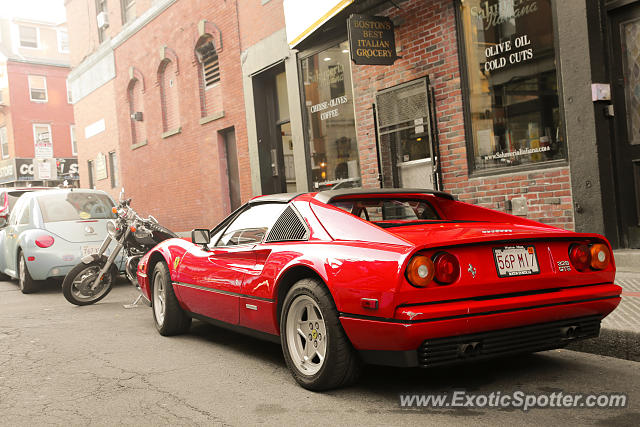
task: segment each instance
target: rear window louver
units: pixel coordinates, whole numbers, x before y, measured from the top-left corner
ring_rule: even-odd
[[[308,230],[298,213],[290,206],[288,206],[277,220],[266,238],[265,242],[297,241],[302,240],[306,240],[308,237]]]

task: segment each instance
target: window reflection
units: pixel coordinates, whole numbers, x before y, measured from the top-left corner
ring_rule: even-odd
[[[305,101],[305,113],[307,119],[311,161],[313,188],[317,190],[353,187],[360,187],[360,171],[356,138],[348,43],[344,42],[302,60],[302,67]]]

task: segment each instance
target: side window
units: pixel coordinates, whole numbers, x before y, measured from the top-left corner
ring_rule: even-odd
[[[268,231],[273,225],[287,205],[270,203],[272,204],[262,204],[253,206],[239,215],[224,232],[221,237],[216,246],[234,246],[261,243]]]

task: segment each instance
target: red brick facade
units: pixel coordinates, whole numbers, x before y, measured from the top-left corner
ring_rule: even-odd
[[[211,227],[230,212],[224,143],[220,133],[231,128],[235,129],[240,176],[241,199],[247,200],[251,194],[249,167],[244,104],[242,87],[239,40],[235,2],[198,1],[178,1],[115,49],[116,65],[115,91],[123,183],[129,197],[133,197],[134,207],[144,214],[154,214],[163,225],[177,231],[185,231],[195,227]],[[202,118],[201,65],[194,51],[206,28],[216,28],[220,35],[212,34],[214,41],[221,39],[221,46],[216,45],[221,76],[219,84],[222,101],[213,107],[218,114],[211,117],[207,103],[207,117]],[[133,126],[143,126],[147,144],[133,148],[128,88],[131,83],[131,66],[144,81],[142,94],[143,120]],[[203,19],[215,25],[198,25]],[[163,120],[163,99],[167,115]],[[166,92],[164,99],[161,93],[163,88]]]
[[[574,229],[569,166],[488,177],[469,177],[466,149],[460,66],[459,62],[454,4],[452,0],[413,0],[402,4],[402,9],[393,7],[381,14],[390,17],[399,23],[395,30],[396,44],[402,48],[398,59],[393,66],[362,66],[352,65],[357,131],[363,187],[375,187],[379,185],[374,121],[371,107],[375,100],[376,91],[428,75],[436,96],[436,105],[444,190],[456,195],[463,201],[499,210],[505,210],[505,202],[515,197],[526,197],[528,207],[528,218],[568,229]]]
[[[62,67],[7,61],[7,72],[10,90],[10,112],[11,116],[14,146],[10,146],[10,157],[34,158],[35,152],[33,124],[47,124],[51,126],[51,139],[53,143],[53,157],[66,158],[72,157],[72,151],[70,127],[74,122],[73,107],[67,100],[66,78],[70,71],[68,67]],[[47,97],[47,102],[35,102],[30,100],[28,77],[30,75],[46,77]]]

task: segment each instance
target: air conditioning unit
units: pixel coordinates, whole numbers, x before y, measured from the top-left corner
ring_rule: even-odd
[[[97,24],[100,29],[108,28],[109,24],[107,12],[103,11],[97,14]]]
[[[135,112],[130,115],[131,119],[135,120],[136,121],[143,121],[143,113],[141,112]]]

